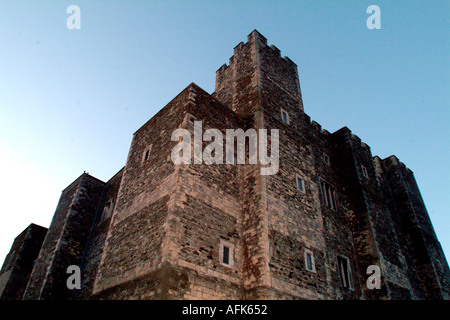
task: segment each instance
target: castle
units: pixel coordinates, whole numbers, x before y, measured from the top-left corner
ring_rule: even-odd
[[[394,156],[383,159],[372,156],[370,148],[346,127],[330,134],[304,112],[297,66],[255,30],[248,37],[248,41],[237,45],[228,63],[217,70],[215,92],[211,95],[192,83],[134,133],[125,166],[106,183],[85,173],[63,190],[49,229],[32,224],[16,238],[0,272],[0,298],[5,299],[43,300],[56,299],[450,299],[450,274],[448,264],[434,231],[412,171]],[[201,121],[204,129],[215,128],[225,134],[227,129],[279,129],[279,169],[272,175],[261,175],[262,163],[226,164],[175,164],[170,157],[177,142],[171,139],[172,132],[181,128],[193,133],[196,121]],[[69,289],[67,268],[72,265],[79,266],[81,273],[81,289]],[[371,286],[369,279],[377,269],[380,273]]]

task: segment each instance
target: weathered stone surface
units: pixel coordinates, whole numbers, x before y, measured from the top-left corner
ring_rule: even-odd
[[[0,300],[17,300],[21,299],[27,284],[35,262],[48,229],[34,224],[30,224],[21,234],[16,237],[9,253],[6,257],[0,273]]]
[[[104,187],[105,183],[85,173],[63,191],[58,205],[29,280],[23,298],[32,300],[39,299],[43,300],[52,299],[70,299],[73,291],[67,288],[66,281],[68,277],[67,268],[71,265],[80,266],[84,251]]]
[[[81,289],[75,291],[73,298],[76,299],[88,299],[92,296],[92,292],[99,265],[102,252],[111,220],[111,215],[115,204],[116,204],[118,191],[122,177],[123,169],[122,169],[106,183],[103,193],[101,197],[101,202],[95,217],[85,249],[80,267],[81,269],[82,278]]]

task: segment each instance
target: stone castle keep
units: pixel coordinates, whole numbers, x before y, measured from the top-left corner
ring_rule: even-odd
[[[331,134],[304,113],[297,66],[255,30],[248,37],[248,41],[237,45],[228,63],[217,70],[215,92],[211,95],[192,83],[134,133],[125,166],[105,183],[85,173],[63,190],[49,229],[32,224],[16,238],[0,272],[0,298],[5,299],[349,299],[450,299],[450,271],[445,257],[434,231],[412,171],[394,156],[383,159],[371,155],[371,148],[345,127]],[[181,127],[193,132],[194,121],[202,121],[203,129],[216,128],[225,133],[225,129],[279,129],[279,171],[273,175],[260,175],[261,164],[173,164],[170,154],[177,142],[171,140],[171,133]],[[81,289],[68,290],[66,283],[69,265],[79,266],[81,271]],[[381,269],[380,289],[369,289],[367,268],[374,265]]]

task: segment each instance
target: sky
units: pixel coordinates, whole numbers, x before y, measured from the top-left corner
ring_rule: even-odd
[[[431,219],[446,256],[450,258],[450,176],[449,172],[450,68],[450,1],[379,0],[247,1],[24,1],[0,0],[0,169],[0,264],[8,253],[15,237],[31,223],[49,227],[62,190],[85,171],[106,182],[125,165],[133,133],[192,82],[212,94],[215,84],[215,71],[233,55],[233,48],[255,29],[298,65],[305,112],[331,133],[345,126],[370,146],[373,154],[384,158],[394,154],[414,172]],[[368,29],[366,23],[370,15],[366,11],[370,5],[379,5],[382,29]],[[80,29],[69,29],[67,9],[71,4],[80,7]]]

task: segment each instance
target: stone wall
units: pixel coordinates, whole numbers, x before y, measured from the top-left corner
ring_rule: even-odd
[[[172,236],[177,258],[175,264],[184,269],[187,275],[189,284],[184,290],[183,298],[210,297],[217,295],[218,298],[235,299],[243,297],[240,289],[243,263],[242,257],[243,253],[241,208],[242,204],[241,197],[242,186],[239,182],[240,169],[239,165],[223,164],[213,164],[209,165],[192,163],[188,165],[180,165],[178,173],[178,184],[173,194],[173,229]],[[218,129],[222,135],[223,156],[221,161],[225,160],[226,129],[233,129],[242,128],[244,123],[230,110],[197,86],[193,85],[189,87],[191,95],[188,112],[182,127],[186,129],[194,136],[194,121],[202,121],[202,133],[208,129]],[[223,240],[234,246],[233,254],[231,258],[234,263],[232,267],[223,265],[220,261],[220,245]],[[203,151],[209,143],[204,141],[201,146]]]
[[[106,240],[93,293],[99,297],[107,297],[109,292],[116,292],[137,278],[152,274],[159,274],[157,270],[166,262],[173,262],[174,251],[171,247],[171,217],[169,213],[172,206],[171,198],[173,190],[177,184],[178,175],[175,166],[171,160],[171,152],[175,142],[171,141],[172,132],[180,126],[187,113],[185,106],[188,100],[189,92],[185,89],[134,134],[127,161],[124,170],[121,183]],[[159,288],[155,285],[155,292],[147,294],[156,297],[162,294]],[[132,298],[124,295],[123,299]]]
[[[81,263],[81,290],[75,290],[74,299],[79,299],[81,300],[88,299],[92,296],[92,292],[99,265],[111,219],[111,215],[117,200],[118,191],[122,177],[123,169],[122,169],[108,181],[105,186],[100,205],[96,215],[94,223],[91,228],[91,229]]]
[[[402,252],[407,262],[408,267],[407,271],[412,285],[414,297],[420,299],[448,299],[450,276],[449,268],[439,242],[437,239],[412,171],[410,170],[393,155],[383,160],[377,159],[379,173],[388,187],[392,198],[391,206],[392,218],[394,222],[397,235],[400,240]]]
[[[21,300],[34,265],[35,261],[38,255],[48,229],[34,224],[30,224],[21,234],[16,237],[10,251],[6,257],[0,273],[0,300]]]
[[[29,281],[24,295],[24,299],[40,300],[53,299],[70,299],[72,296],[72,291],[67,288],[66,281],[69,276],[66,272],[68,267],[72,265],[80,266],[83,254],[95,215],[97,211],[102,193],[104,188],[104,182],[84,173],[67,188],[63,191],[54,216],[51,223]]]

